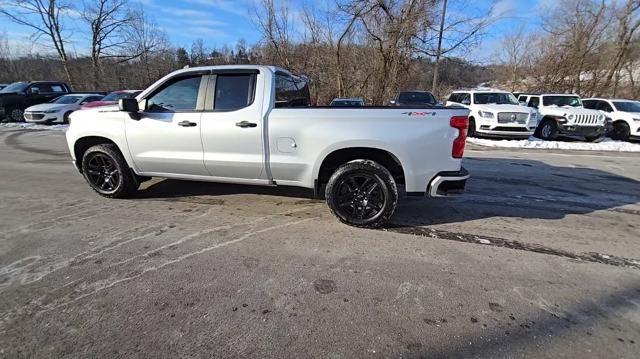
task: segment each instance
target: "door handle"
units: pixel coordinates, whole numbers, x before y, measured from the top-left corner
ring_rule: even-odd
[[[237,127],[246,128],[250,128],[257,127],[257,125],[256,123],[252,123],[247,121],[240,121],[242,122],[238,122],[235,124]]]
[[[192,127],[197,126],[197,123],[188,121],[181,121],[183,122],[179,122],[178,125],[184,127]]]

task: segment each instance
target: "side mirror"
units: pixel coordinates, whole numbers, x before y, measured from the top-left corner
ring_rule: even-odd
[[[393,105],[397,104],[396,103],[396,100],[390,100],[390,104]]]
[[[29,91],[30,94],[39,94],[40,92],[39,88],[35,87],[32,87]]]
[[[471,104],[469,100],[466,100],[462,101],[462,104],[467,106]]]
[[[519,101],[519,104],[523,106],[526,106],[526,101]]]
[[[123,98],[125,99],[120,99],[118,103],[119,105],[119,110],[125,112],[131,113],[135,113],[139,112],[139,106],[137,100],[134,98]]]

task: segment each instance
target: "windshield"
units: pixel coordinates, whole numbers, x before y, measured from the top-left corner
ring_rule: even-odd
[[[617,111],[626,112],[633,112],[640,113],[640,102],[634,101],[615,101],[611,102],[613,103]]]
[[[5,89],[0,90],[0,93],[4,93],[21,92],[25,90],[29,83],[25,82],[15,82],[4,88]]]
[[[363,106],[363,105],[362,101],[356,100],[335,100],[331,102],[331,106],[344,107],[348,107]]]
[[[509,93],[503,93],[497,92],[499,93],[478,93],[474,94],[474,104],[502,104],[519,105],[519,103],[513,94]]]
[[[61,96],[51,102],[53,103],[60,104],[73,104],[79,101],[82,97],[83,96],[74,96],[69,95],[65,96]]]
[[[565,106],[578,107],[582,107],[582,102],[578,96],[543,96],[543,106],[552,106],[554,105],[560,107]]]
[[[128,98],[132,98],[136,96],[139,92],[112,92],[104,97],[101,101],[117,101],[121,99]]]
[[[408,105],[417,104],[415,105],[424,104],[430,104],[432,105],[436,103],[435,97],[431,93],[427,92],[401,92],[398,98],[398,102],[402,104],[410,104]]]

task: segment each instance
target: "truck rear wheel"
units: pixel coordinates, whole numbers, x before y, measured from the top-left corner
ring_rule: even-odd
[[[370,228],[378,227],[386,223],[393,214],[398,200],[398,192],[394,178],[387,169],[374,161],[366,160],[355,160],[342,165],[333,173],[326,187],[325,196],[328,205],[334,215],[342,222],[352,226]]]
[[[139,184],[123,157],[118,151],[115,145],[111,144],[101,144],[90,147],[84,154],[82,160],[82,171],[85,179],[93,190],[102,196],[109,198],[124,198],[129,196],[137,190]]]

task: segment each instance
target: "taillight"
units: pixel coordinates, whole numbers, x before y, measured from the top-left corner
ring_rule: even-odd
[[[459,130],[458,137],[454,139],[452,151],[452,158],[463,158],[464,149],[469,125],[468,117],[464,116],[455,116],[450,119],[450,126]]]

